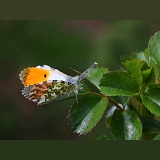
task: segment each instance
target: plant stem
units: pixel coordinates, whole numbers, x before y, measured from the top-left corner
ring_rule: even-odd
[[[112,99],[108,97],[106,97],[110,100],[108,101],[117,107],[117,108],[123,111],[124,111],[124,109],[118,105],[119,104]]]
[[[119,109],[123,111],[125,110],[117,104],[119,103],[116,102],[112,99],[103,94],[99,94],[103,97],[107,97],[110,103],[111,103],[117,107]]]

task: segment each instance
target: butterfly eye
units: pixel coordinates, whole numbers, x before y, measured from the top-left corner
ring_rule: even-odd
[[[44,74],[44,78],[48,77],[46,76],[48,75]]]

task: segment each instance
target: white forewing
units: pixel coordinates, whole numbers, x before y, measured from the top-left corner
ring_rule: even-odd
[[[63,73],[56,69],[52,69],[51,73],[50,71],[50,77],[49,75],[48,80],[58,80],[67,81],[68,77],[69,78],[71,77]]]
[[[47,65],[43,65],[43,66],[38,65],[38,66],[35,67],[38,68],[42,68],[43,69],[52,70],[52,68],[51,67]]]
[[[50,71],[50,74],[47,80],[49,82],[53,80],[57,80],[68,81],[66,80],[70,78],[71,77],[63,73],[56,69],[52,68],[51,67],[47,65],[43,65],[43,66],[38,65],[37,67],[36,65],[36,68],[40,68],[45,69]]]

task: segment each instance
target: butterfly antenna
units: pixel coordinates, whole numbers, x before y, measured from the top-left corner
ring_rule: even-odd
[[[92,66],[91,66],[86,70],[79,76],[79,80],[83,80],[85,78],[85,74],[89,72],[90,70],[96,66],[97,66],[98,63],[96,61],[93,65],[92,63]]]

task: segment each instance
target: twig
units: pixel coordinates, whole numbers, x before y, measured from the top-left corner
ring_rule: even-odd
[[[116,102],[112,99],[103,94],[92,92],[90,93],[92,93],[100,95],[100,96],[108,98],[109,102],[116,106],[117,108],[123,111],[125,110],[117,104],[119,103]]]
[[[117,104],[119,103],[117,103],[113,100],[111,98],[107,97],[108,98],[110,103],[114,104],[117,108],[123,111],[125,110]]]

